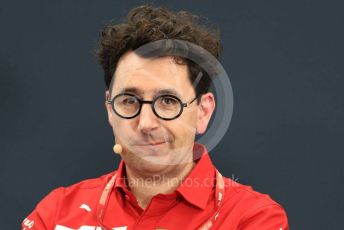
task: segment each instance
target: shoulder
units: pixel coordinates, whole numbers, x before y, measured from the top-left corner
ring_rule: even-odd
[[[229,199],[228,195],[233,199],[240,199],[243,205],[247,205],[251,207],[254,206],[260,207],[261,206],[272,205],[276,205],[281,206],[275,201],[267,194],[262,193],[254,190],[252,186],[242,184],[228,178],[224,178],[225,189],[225,193]]]
[[[271,198],[268,194],[261,193],[253,189],[252,186],[244,185],[237,182],[228,178],[225,178],[225,195],[224,204],[228,212],[233,212],[237,215],[239,219],[238,223],[239,229],[284,229],[282,230],[289,229],[288,224],[287,215],[282,205],[277,202]]]
[[[79,182],[66,187],[60,187],[59,189],[63,190],[66,193],[70,193],[79,190],[91,190],[95,189],[102,188],[104,187],[106,182],[109,181],[116,171],[115,171],[103,175],[99,177],[95,178],[86,179]]]
[[[108,173],[96,178],[92,178],[83,180],[74,184],[64,187],[59,187],[51,191],[42,201],[46,200],[59,199],[71,196],[80,195],[84,193],[96,192],[100,191],[104,187],[106,183],[116,171],[110,173]]]
[[[71,185],[65,187],[61,187],[57,188],[50,192],[46,198],[51,197],[59,198],[65,200],[69,202],[72,201],[69,199],[82,199],[86,196],[89,196],[93,194],[97,194],[100,193],[105,186],[108,181],[109,181],[116,171],[115,171],[103,175],[99,177],[95,178],[91,178],[83,180]]]

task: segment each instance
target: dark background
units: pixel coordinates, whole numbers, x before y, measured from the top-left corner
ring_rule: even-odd
[[[234,92],[234,112],[230,128],[221,142],[212,152],[213,161],[223,174],[229,177],[233,174],[240,183],[252,185],[257,191],[269,194],[287,210],[291,229],[343,229],[344,202],[341,198],[344,193],[343,145],[344,125],[343,61],[344,21],[342,1],[317,1],[313,0],[281,1],[238,1],[152,1],[157,5],[163,5],[174,10],[187,10],[204,17],[220,28],[224,51],[221,62],[229,74]],[[19,229],[20,223],[49,191],[59,186],[67,186],[86,178],[97,177],[115,169],[119,161],[112,151],[114,141],[104,106],[105,88],[102,72],[94,57],[94,51],[100,30],[108,21],[120,22],[129,10],[144,1],[69,1],[2,1],[0,7],[0,163],[0,229]]]

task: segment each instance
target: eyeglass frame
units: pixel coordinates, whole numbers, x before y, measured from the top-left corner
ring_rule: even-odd
[[[153,112],[159,119],[166,120],[173,120],[179,117],[182,113],[184,109],[184,107],[186,107],[196,100],[200,95],[196,95],[196,96],[192,101],[188,102],[182,102],[181,99],[174,95],[168,94],[159,95],[152,100],[141,100],[137,95],[130,93],[120,93],[110,100],[107,100],[107,104],[111,104],[112,109],[116,115],[117,115],[122,118],[126,119],[130,119],[134,118],[140,114],[143,104],[151,104],[151,108]],[[180,104],[181,105],[179,113],[175,116],[171,118],[166,118],[160,117],[156,111],[155,112],[154,103],[160,98],[165,96],[171,97],[177,100]],[[140,105],[138,111],[133,116],[127,117],[123,116],[116,111],[114,107],[114,102],[117,97],[125,95],[126,95],[135,97],[139,104]]]

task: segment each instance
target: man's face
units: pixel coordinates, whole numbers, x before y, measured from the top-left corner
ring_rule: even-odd
[[[120,93],[126,92],[134,94],[142,100],[152,100],[159,95],[166,94],[177,96],[184,103],[188,103],[187,107],[184,107],[183,112],[179,117],[173,120],[163,120],[157,117],[153,112],[150,104],[143,104],[139,115],[130,119],[125,119],[116,115],[109,104],[106,105],[110,125],[112,126],[117,143],[121,144],[124,150],[121,155],[126,164],[130,167],[143,172],[157,173],[163,171],[167,171],[183,163],[192,162],[192,150],[197,129],[203,132],[208,123],[209,119],[204,119],[204,112],[201,105],[197,105],[196,101],[190,104],[188,102],[192,101],[195,97],[195,91],[189,79],[187,66],[175,63],[172,57],[164,57],[152,59],[143,58],[131,51],[123,55],[118,63],[111,91],[111,99],[115,96]],[[109,97],[108,91],[106,96]]]

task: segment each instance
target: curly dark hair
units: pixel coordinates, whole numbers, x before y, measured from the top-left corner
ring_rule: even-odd
[[[188,12],[184,11],[174,12],[164,7],[155,7],[151,5],[143,5],[135,8],[130,11],[127,16],[127,22],[122,24],[113,24],[105,26],[101,32],[96,54],[99,61],[104,71],[104,79],[108,90],[118,62],[122,55],[128,51],[133,51],[145,44],[163,39],[176,39],[190,42],[205,49],[217,59],[219,59],[221,48],[219,31],[213,27],[201,25],[199,17]],[[186,58],[174,57],[179,60],[178,64],[187,64],[188,68],[190,81],[193,82],[201,70],[203,75],[195,89],[196,96],[201,95],[209,91],[211,80],[207,72],[203,71],[201,67],[192,61]],[[199,104],[200,96],[197,101]]]

